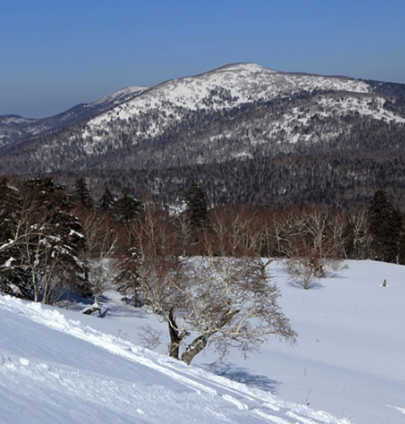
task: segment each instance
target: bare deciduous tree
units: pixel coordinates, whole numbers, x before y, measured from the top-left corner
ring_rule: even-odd
[[[275,222],[275,233],[277,234],[278,250],[287,257],[287,269],[293,280],[299,285],[306,289],[310,288],[316,279],[325,277],[328,271],[340,269],[341,261],[341,251],[343,232],[344,227],[341,220],[331,216],[328,211],[318,208],[303,207],[301,208],[291,208],[285,212],[284,216],[280,216]]]
[[[87,314],[94,312],[100,311],[99,298],[105,291],[114,287],[114,282],[117,276],[121,271],[121,264],[119,252],[119,235],[116,226],[107,213],[100,213],[93,210],[84,212],[81,218],[86,240],[86,245],[85,260],[87,275],[87,284],[94,297],[94,304],[90,307],[82,311]]]
[[[186,266],[186,272],[188,283],[183,291],[185,296],[186,315],[181,316],[184,328],[182,332],[193,335],[180,358],[187,363],[191,362],[195,356],[209,344],[213,344],[217,352],[222,357],[227,355],[231,346],[239,349],[245,354],[258,348],[262,342],[270,336],[275,335],[288,341],[295,341],[295,334],[277,303],[279,292],[278,288],[263,278],[259,268],[253,258],[245,256],[237,258],[207,256],[191,259]]]
[[[212,254],[187,258],[177,257],[175,245],[176,241],[166,215],[145,203],[144,216],[132,226],[134,244],[138,246],[137,265],[137,284],[154,312],[167,323],[170,337],[169,350],[170,356],[188,363],[209,344],[213,345],[221,357],[226,355],[232,345],[246,353],[257,348],[268,336],[275,335],[292,342],[296,335],[277,303],[279,292],[276,286],[269,283],[263,276],[263,272],[257,264],[257,257],[251,253],[251,240],[238,241],[249,254],[243,254],[242,247],[238,246],[239,255],[235,257],[217,256],[219,236],[213,237],[212,230],[206,241],[206,250]],[[222,228],[222,224],[217,222],[218,228]]]
[[[257,267],[260,271],[262,278],[266,278],[266,268],[273,262],[271,257],[262,257],[262,252],[269,253],[271,242],[270,228],[268,216],[258,213],[254,208],[247,206],[232,206],[230,207],[213,209],[209,215],[209,222],[206,234],[206,252],[208,256],[249,257],[252,262],[255,262]]]
[[[345,233],[344,253],[346,258],[353,259],[365,259],[371,256],[370,253],[371,236],[368,232],[368,218],[366,209],[362,208],[348,210],[346,214],[347,218]]]

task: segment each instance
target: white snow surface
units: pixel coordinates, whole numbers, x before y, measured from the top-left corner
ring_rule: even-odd
[[[282,73],[250,63],[231,65],[209,72],[200,75],[167,81],[144,92],[139,96],[115,109],[97,117],[88,123],[88,128],[93,128],[114,118],[127,119],[141,113],[146,109],[183,108],[190,110],[206,109],[211,107],[218,108],[235,107],[235,102],[227,102],[207,105],[203,100],[212,96],[212,90],[222,89],[227,91],[236,100],[236,104],[248,103],[262,99],[268,100],[281,96],[289,95],[302,90],[310,91],[317,90],[324,90],[347,91],[355,93],[369,93],[369,86],[364,82],[341,77],[328,77],[313,75]]]
[[[85,150],[87,154],[91,155],[98,151],[104,152],[103,142],[109,138],[111,129],[109,125],[120,120],[141,120],[147,111],[153,115],[155,119],[148,119],[133,135],[133,143],[137,143],[142,138],[161,135],[169,126],[181,120],[183,111],[212,110],[231,108],[261,100],[266,101],[282,97],[287,97],[302,91],[312,92],[316,90],[323,90],[342,91],[357,94],[366,94],[370,92],[370,86],[365,82],[344,77],[332,77],[304,74],[283,73],[262,67],[252,63],[241,63],[226,66],[200,75],[171,80],[140,92],[136,97],[94,118],[88,122],[82,134],[82,138],[92,137],[92,142],[85,145]],[[98,134],[103,131],[103,137]]]
[[[293,327],[299,333],[297,346],[292,347],[274,340],[264,345],[261,353],[254,353],[246,361],[236,352],[223,362],[215,362],[215,353],[210,350],[196,359],[191,367],[164,356],[167,347],[162,346],[159,353],[140,347],[142,327],[149,325],[166,335],[166,327],[142,308],[134,308],[123,303],[116,292],[108,292],[101,302],[102,316],[86,316],[79,313],[82,304],[69,304],[69,309],[50,307],[0,295],[0,423],[5,424],[17,423],[70,424],[87,422],[100,423],[203,423],[348,424],[405,424],[405,371],[404,367],[405,335],[403,328],[405,320],[405,267],[369,261],[347,261],[348,268],[319,282],[313,289],[305,290],[293,286],[288,280],[282,262],[274,261],[269,268],[269,277],[281,287],[282,296],[280,302]],[[381,287],[385,278],[388,287]]]
[[[384,109],[384,105],[387,100],[377,97],[374,100],[365,98],[359,98],[354,97],[350,98],[347,98],[343,100],[326,98],[322,99],[319,104],[323,107],[325,116],[335,109],[340,109],[346,112],[356,112],[364,116],[371,116],[379,120],[384,120],[387,122],[393,122],[403,124],[405,123],[405,118],[396,115],[392,112]]]
[[[116,102],[117,104],[121,101],[120,100],[128,96],[135,94],[139,94],[148,89],[148,87],[142,86],[131,86],[119,90],[113,93],[103,97],[90,104],[89,106],[94,106],[105,103],[111,103]]]

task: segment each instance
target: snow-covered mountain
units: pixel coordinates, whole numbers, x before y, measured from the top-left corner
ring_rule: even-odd
[[[97,101],[90,109],[93,115],[74,120],[70,123],[37,132],[34,137],[25,138],[23,142],[18,138],[8,138],[7,145],[0,150],[0,172],[32,172],[36,173],[81,171],[87,173],[104,172],[96,178],[106,180],[114,172],[119,180],[127,179],[121,173],[176,169],[180,167],[200,167],[196,179],[209,180],[208,184],[215,185],[210,167],[219,165],[226,176],[235,166],[247,168],[237,173],[256,175],[259,182],[250,181],[247,191],[254,193],[269,176],[260,172],[264,160],[273,162],[266,167],[277,168],[276,161],[300,157],[317,158],[323,165],[332,157],[338,158],[334,164],[329,161],[328,167],[336,167],[331,178],[349,168],[355,184],[369,179],[372,170],[364,161],[361,169],[351,162],[354,156],[364,158],[401,157],[405,147],[405,85],[360,80],[337,76],[325,76],[279,72],[249,63],[240,63],[227,66],[199,75],[167,81],[151,88],[131,91],[118,100],[102,101],[103,110],[98,110]],[[147,183],[147,190],[161,193],[161,178]],[[287,192],[293,181],[289,179],[288,184],[275,188],[278,193]],[[342,191],[353,182],[331,181],[327,185],[343,184]],[[221,193],[230,192],[229,183],[218,189]],[[8,125],[0,124],[0,137],[5,134]],[[322,175],[311,175],[316,183]],[[383,186],[391,185],[391,180],[385,180]],[[178,171],[183,175],[189,171]],[[307,182],[310,176],[303,176]]]
[[[147,88],[135,86],[123,89],[106,96],[90,104],[80,104],[66,111],[49,118],[39,119],[29,119],[14,115],[4,115],[0,116],[0,149],[12,143],[18,143],[36,136],[39,136],[50,131],[59,131],[64,128],[89,119],[92,117],[118,105],[139,94]]]
[[[248,63],[242,63],[227,66],[204,74],[168,81],[149,89],[135,87],[116,93],[90,105],[82,105],[51,119],[52,126],[47,126],[48,120],[41,120],[30,127],[30,121],[3,122],[3,140],[5,126],[15,125],[28,128],[27,132],[42,133],[66,123],[77,124],[79,120],[83,122],[81,126],[67,129],[50,140],[40,139],[39,143],[29,143],[27,148],[34,147],[33,168],[38,169],[45,160],[50,171],[61,169],[57,157],[63,154],[65,167],[89,167],[107,153],[110,166],[117,168],[127,165],[138,168],[148,165],[167,167],[182,164],[222,162],[232,158],[249,157],[261,157],[278,152],[295,150],[292,145],[324,143],[344,137],[360,122],[372,121],[387,126],[405,127],[405,109],[378,91],[378,84],[341,77],[330,77],[279,72]]]
[[[191,155],[181,158],[182,163],[201,163],[225,161],[231,157],[252,156],[259,150],[269,151],[269,145],[273,150],[275,145],[308,142],[315,143],[321,139],[311,128],[316,120],[324,121],[325,127],[328,120],[344,117],[356,113],[363,117],[371,117],[375,120],[405,125],[405,113],[400,114],[384,108],[387,100],[373,93],[373,87],[366,82],[340,77],[328,77],[277,72],[252,64],[238,64],[224,67],[205,74],[166,82],[147,91],[142,95],[90,120],[80,135],[80,139],[84,141],[83,150],[87,156],[99,155],[126,146],[138,151],[149,150],[153,141],[180,126],[186,126],[188,121],[197,119],[192,128],[191,135],[197,132],[197,139],[191,139],[190,132],[186,130],[188,140],[182,135],[183,143]],[[241,109],[253,109],[258,112],[264,110],[259,116],[251,115],[249,121],[237,119]],[[214,149],[219,140],[226,151],[203,158],[202,150]],[[208,127],[204,120],[214,117],[223,121],[217,128]],[[327,128],[322,137],[328,139],[337,137],[335,125],[332,129]],[[208,131],[198,134],[198,126],[202,123]],[[171,165],[175,162],[166,155],[165,160]],[[118,124],[123,133],[118,136],[116,128]],[[123,134],[127,135],[129,141],[123,141]],[[347,131],[347,127],[341,129],[340,133]]]

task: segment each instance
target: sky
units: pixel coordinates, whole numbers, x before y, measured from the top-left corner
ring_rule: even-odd
[[[239,62],[253,62],[262,66],[282,71],[295,71],[405,83],[405,0],[65,0],[0,0],[0,115],[15,114],[31,118],[40,118],[54,115],[80,103],[89,103],[124,87],[137,85],[152,86],[166,80],[205,72],[230,63]]]

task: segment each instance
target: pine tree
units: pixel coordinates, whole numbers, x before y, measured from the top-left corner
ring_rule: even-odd
[[[88,189],[85,179],[81,177],[76,180],[74,194],[75,200],[78,204],[86,209],[91,209],[94,205],[94,201]]]
[[[81,225],[77,217],[72,213],[73,205],[72,199],[63,186],[55,185],[50,177],[26,180],[23,191],[22,190],[23,204],[16,228],[19,233],[14,235],[14,239],[10,250],[5,249],[13,258],[13,263],[8,267],[22,295],[36,301],[41,299],[45,303],[51,303],[60,292],[69,288],[80,281],[84,273],[84,266],[80,258],[81,253],[85,248],[85,242]]]
[[[112,209],[114,205],[115,201],[114,197],[108,187],[105,187],[104,193],[103,194],[100,199],[99,204],[99,209],[104,212],[111,212]]]
[[[206,229],[207,219],[207,208],[206,193],[203,187],[197,183],[193,183],[185,193],[184,200],[186,208],[181,218],[182,226],[182,236],[183,254],[188,255],[197,255],[204,254],[204,243],[205,237],[204,230]]]
[[[404,230],[401,213],[392,206],[388,199],[387,193],[381,189],[375,192],[368,209],[368,215],[369,231],[372,238],[371,247],[375,259],[387,262],[395,263],[400,261],[401,243],[404,234]]]
[[[14,238],[18,222],[21,214],[22,202],[21,196],[19,190],[11,184],[7,178],[3,178],[0,182],[0,246],[7,246],[10,241]],[[27,279],[26,270],[14,267],[18,253],[17,247],[13,245],[0,250],[0,291],[9,294],[21,297],[28,297],[31,287],[26,284]]]
[[[115,202],[113,210],[115,219],[120,222],[124,223],[128,222],[132,220],[141,213],[142,209],[142,203],[134,198],[129,193],[129,189],[124,187],[121,197]]]
[[[186,216],[191,226],[195,229],[201,228],[205,225],[207,217],[207,204],[206,193],[204,189],[201,184],[194,182],[187,191],[185,195],[186,210],[185,211]]]
[[[143,263],[135,247],[130,247],[127,251],[123,258],[120,271],[114,280],[114,283],[121,294],[130,295],[133,301],[133,305],[137,307],[142,305],[142,300],[140,296],[142,289],[142,284],[141,277],[139,273],[139,269]]]
[[[0,238],[0,243],[7,240],[12,237],[13,228],[16,224],[21,208],[21,197],[19,192],[17,188],[11,185],[11,184],[7,178],[0,179],[0,223],[1,227]]]

